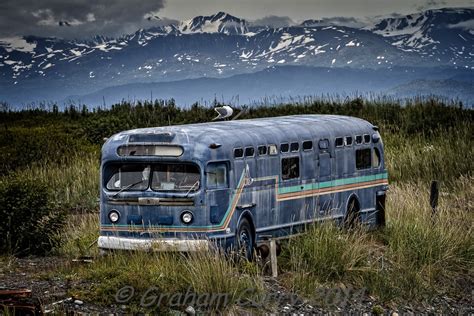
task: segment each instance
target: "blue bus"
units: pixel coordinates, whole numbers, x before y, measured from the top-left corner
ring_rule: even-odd
[[[369,226],[385,225],[385,197],[388,186],[388,175],[385,167],[383,144],[377,127],[359,118],[334,115],[297,115],[271,118],[237,120],[130,130],[113,135],[104,144],[102,150],[100,190],[100,234],[98,245],[101,250],[123,249],[128,250],[140,249],[190,251],[216,246],[242,250],[248,253],[271,238],[286,238],[302,232],[309,225],[320,220],[334,220],[352,226],[356,221]]]

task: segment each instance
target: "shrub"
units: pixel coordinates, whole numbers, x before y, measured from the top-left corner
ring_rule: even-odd
[[[61,238],[61,243],[58,249],[58,253],[70,257],[94,256],[98,254],[97,240],[99,235],[99,217],[97,213],[83,213],[77,214],[69,215],[65,227],[59,234],[59,238]]]
[[[348,231],[344,231],[334,223],[330,222],[326,222],[310,227],[306,233],[294,239],[290,240],[284,249],[282,257],[282,266],[287,270],[292,271],[290,278],[286,283],[295,290],[304,294],[310,295],[314,295],[314,291],[318,284],[322,284],[352,279],[357,276],[360,271],[369,268],[369,259],[371,255],[373,245],[368,233],[361,228]]]
[[[4,224],[0,226],[0,251],[18,255],[39,254],[44,254],[52,249],[54,245],[58,242],[57,233],[61,228],[64,222],[64,214],[60,211],[54,208],[51,202],[51,196],[46,184],[32,180],[26,180],[19,178],[13,178],[9,177],[0,182],[0,216],[3,220]]]

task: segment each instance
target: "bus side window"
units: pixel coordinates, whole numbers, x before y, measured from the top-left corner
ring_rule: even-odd
[[[268,151],[269,155],[276,155],[278,154],[277,145],[273,144],[272,144],[268,146]]]
[[[371,167],[371,150],[370,148],[366,148],[364,149],[357,149],[355,153],[356,157],[356,169],[359,170],[363,169],[367,169]]]
[[[211,189],[228,188],[227,171],[227,164],[224,162],[212,162],[208,164],[206,172],[207,180],[207,188]]]
[[[235,148],[234,151],[234,158],[242,158],[244,153],[242,148]]]
[[[370,135],[368,134],[364,134],[364,143],[366,144],[370,143],[371,139]]]
[[[310,140],[306,141],[304,141],[303,144],[303,150],[306,151],[312,150],[313,146],[313,142]]]
[[[253,147],[246,147],[245,150],[245,157],[253,157],[255,153],[255,151]]]
[[[380,166],[381,159],[380,154],[380,150],[379,152],[378,148],[375,148],[373,149],[374,153],[372,156],[372,167],[376,168]]]
[[[285,180],[297,178],[299,178],[299,157],[289,157],[287,158],[283,158],[281,161],[282,175],[282,179]]]
[[[290,151],[293,152],[298,152],[299,150],[299,144],[298,142],[294,142],[290,144]]]
[[[321,140],[320,140],[318,145],[320,150],[323,151],[327,151],[329,148],[329,141],[327,139],[323,139]]]
[[[354,139],[350,136],[346,136],[345,139],[345,146],[352,146],[353,140]]]
[[[335,139],[335,147],[340,147],[344,146],[344,141],[343,137],[339,137]]]

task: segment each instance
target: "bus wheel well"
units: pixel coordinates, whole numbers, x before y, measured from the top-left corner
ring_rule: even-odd
[[[254,223],[252,217],[247,210],[242,215],[239,221],[240,222],[244,217],[249,222],[253,237],[254,237],[254,241],[256,237],[256,232]]]
[[[248,211],[244,211],[241,215],[239,219],[236,231],[235,249],[236,250],[237,258],[244,258],[249,261],[253,260],[256,243],[256,239],[255,228],[253,222],[252,217]]]
[[[352,195],[348,200],[345,218],[344,219],[344,226],[351,228],[355,226],[360,220],[360,203],[358,198],[356,195]]]

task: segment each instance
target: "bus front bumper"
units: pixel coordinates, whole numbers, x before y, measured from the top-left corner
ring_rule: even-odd
[[[169,239],[165,238],[155,239],[146,239],[130,238],[110,236],[100,236],[98,240],[98,248],[105,250],[142,250],[165,251],[192,252],[194,251],[209,250],[211,241],[202,239],[191,240],[183,239]]]

